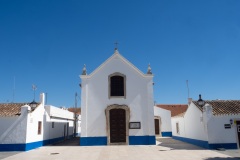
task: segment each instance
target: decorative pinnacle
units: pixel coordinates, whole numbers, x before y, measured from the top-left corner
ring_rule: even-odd
[[[82,75],[87,75],[86,65],[84,64],[83,70],[82,71]]]
[[[148,69],[147,74],[152,74],[151,67],[150,66],[150,62],[148,65]]]

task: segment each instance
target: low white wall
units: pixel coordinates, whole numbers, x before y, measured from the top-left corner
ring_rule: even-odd
[[[161,132],[170,132],[172,131],[171,122],[171,112],[168,110],[167,110],[154,106],[154,116],[157,116],[161,118]]]
[[[4,131],[0,136],[0,144],[13,144],[20,143],[18,144],[25,143],[26,141],[26,135],[27,121],[27,117],[29,106],[25,106],[27,105],[23,106],[22,105],[21,111],[21,115],[14,121],[10,121],[13,122],[9,127],[5,130]]]
[[[230,124],[230,119],[235,120],[240,120],[240,115],[226,115],[224,116],[214,116],[209,120],[208,127],[208,134],[209,142],[210,144],[219,143],[237,143],[238,138],[237,137],[237,129],[236,124],[233,123],[233,124],[230,129],[225,129],[224,124]]]
[[[15,122],[19,117],[20,116],[16,116],[12,117],[0,117],[0,136]]]

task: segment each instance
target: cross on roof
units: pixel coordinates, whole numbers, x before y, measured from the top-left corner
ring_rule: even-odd
[[[118,42],[117,41],[113,44],[115,44],[115,50],[117,50],[118,46]]]

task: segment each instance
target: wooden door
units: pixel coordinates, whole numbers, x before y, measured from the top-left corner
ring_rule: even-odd
[[[110,143],[125,143],[126,141],[126,111],[123,109],[111,109],[109,114],[110,118]]]
[[[160,134],[160,130],[159,125],[160,127],[159,123],[160,125],[159,120],[160,119],[154,119],[155,123],[155,134],[158,135]]]
[[[240,121],[236,121],[237,125],[237,129],[238,139],[238,143],[240,147]]]

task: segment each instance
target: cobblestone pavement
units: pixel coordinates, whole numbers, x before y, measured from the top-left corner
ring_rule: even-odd
[[[158,160],[240,160],[240,154],[239,150],[233,150],[236,152],[236,156],[231,156],[235,154],[227,154],[229,150],[225,151],[221,151],[209,150],[198,147],[190,144],[175,140],[171,138],[158,138],[157,145],[145,146],[88,146],[88,147],[68,145],[64,145],[64,143],[70,143],[77,144],[72,142],[71,143],[66,141],[61,144],[57,144],[49,146],[46,146],[26,152],[22,152],[5,158],[5,160],[34,160],[32,159],[41,160],[45,160],[49,159],[54,160],[100,160]]]

